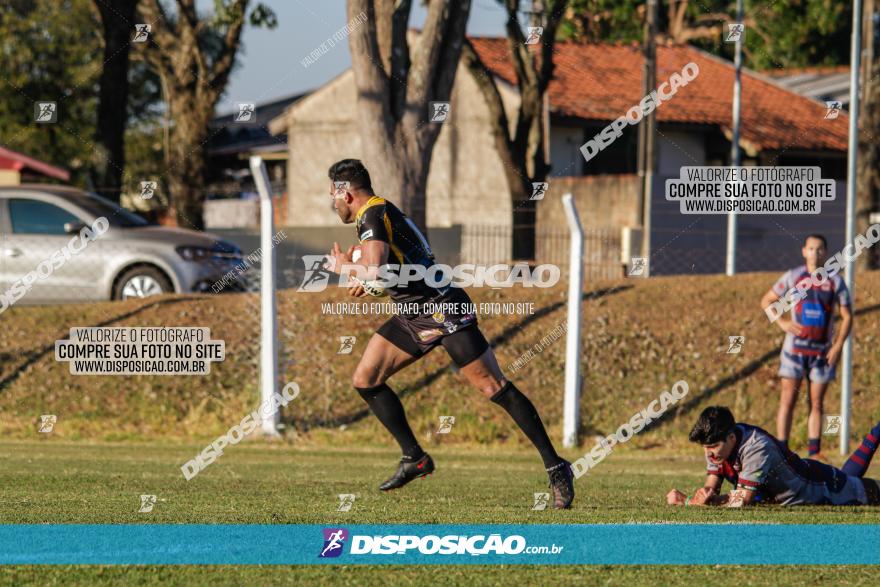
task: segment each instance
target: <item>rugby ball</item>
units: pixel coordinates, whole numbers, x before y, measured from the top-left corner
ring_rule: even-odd
[[[363,281],[352,275],[351,279],[361,285],[367,294],[374,297],[380,297],[388,295],[384,288],[380,285],[378,281]],[[352,252],[352,262],[357,263],[363,254],[360,246],[356,246]]]
[[[377,280],[367,281],[363,281],[355,277],[352,277],[353,280],[360,284],[368,295],[375,297],[380,297],[388,295],[384,287],[383,288]]]

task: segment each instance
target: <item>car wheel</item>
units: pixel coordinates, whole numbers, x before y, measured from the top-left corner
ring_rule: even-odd
[[[140,298],[167,293],[173,293],[174,289],[167,277],[156,268],[147,266],[133,267],[124,273],[117,282],[114,293],[114,299],[118,300],[136,298]]]

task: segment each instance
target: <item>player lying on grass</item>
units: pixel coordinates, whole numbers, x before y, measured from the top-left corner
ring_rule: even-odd
[[[385,381],[394,374],[416,361],[435,348],[442,345],[464,377],[486,397],[504,409],[538,450],[548,473],[556,509],[569,507],[574,497],[573,476],[570,463],[558,455],[532,402],[510,381],[504,378],[491,347],[479,329],[475,313],[444,314],[428,310],[413,314],[395,314],[379,328],[371,338],[354,372],[353,385],[375,415],[400,445],[403,455],[396,473],[379,486],[381,490],[397,489],[417,478],[430,474],[435,469],[432,459],[420,446],[408,423],[400,399]],[[385,264],[433,266],[435,262],[427,239],[410,219],[392,203],[374,194],[369,173],[359,160],[347,159],[335,163],[328,171],[333,208],[344,224],[354,224],[362,252],[357,264],[373,272]],[[390,287],[386,290],[394,302],[425,309],[433,305],[457,308],[471,307],[471,299],[462,288],[450,286],[434,287],[421,277],[401,286]],[[354,265],[352,258],[354,247],[344,254],[335,242],[326,269],[340,274],[343,265]],[[350,295],[361,297],[368,295],[361,281],[349,289]]]
[[[689,498],[677,489],[672,489],[667,495],[667,503],[674,505],[723,505],[729,507],[740,507],[758,502],[785,505],[880,505],[880,484],[874,480],[864,478],[880,439],[880,422],[871,430],[841,469],[810,459],[803,459],[788,449],[787,445],[759,427],[737,422],[727,407],[708,407],[703,411],[689,436],[689,440],[703,446],[708,468],[705,485]],[[733,490],[728,494],[721,495],[719,491],[725,479],[731,483]]]

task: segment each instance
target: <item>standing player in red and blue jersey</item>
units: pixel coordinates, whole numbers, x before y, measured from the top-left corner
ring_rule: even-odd
[[[852,325],[851,298],[843,280],[838,273],[818,286],[811,283],[811,274],[826,262],[827,242],[823,236],[815,234],[806,237],[802,252],[805,264],[787,271],[761,299],[762,310],[783,297],[787,291],[803,281],[810,283],[810,287],[805,290],[806,296],[793,307],[790,317],[782,316],[775,322],[786,334],[780,358],[779,374],[782,386],[777,422],[777,438],[787,445],[791,429],[793,412],[802,378],[807,378],[809,387],[810,411],[808,423],[808,455],[823,461],[820,442],[822,427],[824,397],[829,384],[835,378],[835,368]],[[835,336],[833,330],[834,307],[839,307],[840,327]]]

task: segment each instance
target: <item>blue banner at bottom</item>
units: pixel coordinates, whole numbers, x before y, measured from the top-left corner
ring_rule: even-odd
[[[605,565],[780,564],[880,564],[880,525],[670,524],[548,525],[187,525],[0,525],[0,563],[5,564],[398,564],[601,564]]]

